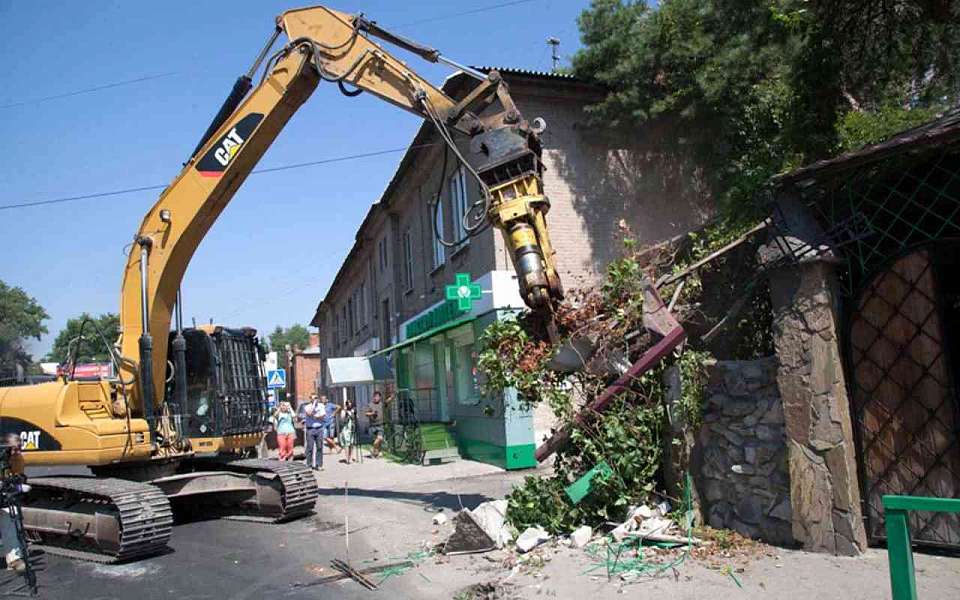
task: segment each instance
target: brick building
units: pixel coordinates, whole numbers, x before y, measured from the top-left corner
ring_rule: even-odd
[[[319,346],[319,334],[311,333],[308,347],[304,349],[295,349],[290,357],[287,392],[287,399],[295,406],[301,402],[308,400],[311,394],[317,392],[319,387],[321,364],[321,358]]]
[[[481,397],[475,375],[476,341],[487,324],[523,308],[508,250],[498,232],[490,228],[475,237],[465,237],[459,219],[480,193],[477,185],[450,155],[442,174],[445,148],[429,123],[419,130],[379,201],[373,204],[359,228],[353,246],[311,321],[320,331],[320,355],[325,365],[319,386],[333,389],[329,359],[383,354],[394,370],[395,380],[338,387],[342,396],[354,398],[362,409],[375,387],[396,388],[411,398],[421,420],[448,423],[462,455],[512,468],[533,466],[533,446],[551,426],[550,416],[523,411],[512,393],[500,398]],[[547,218],[560,275],[567,290],[592,284],[619,252],[618,224],[623,219],[641,243],[654,243],[689,231],[709,218],[713,207],[700,170],[692,160],[677,159],[675,149],[668,159],[662,152],[663,132],[591,127],[583,108],[601,98],[601,91],[570,76],[499,68],[519,109],[526,118],[542,117],[548,125],[543,135],[544,190],[552,205]],[[466,313],[445,310],[444,289],[458,273],[467,273],[482,289],[481,299]],[[461,97],[471,89],[473,80],[460,72],[447,79],[442,89],[453,97]],[[433,236],[434,220],[446,239],[459,242],[453,247],[443,247]]]

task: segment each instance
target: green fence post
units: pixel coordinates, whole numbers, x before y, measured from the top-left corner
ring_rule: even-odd
[[[908,526],[908,514],[907,510],[885,508],[885,524],[887,535],[887,544],[890,575],[893,600],[917,600],[917,596],[913,555],[910,543],[910,534]]]

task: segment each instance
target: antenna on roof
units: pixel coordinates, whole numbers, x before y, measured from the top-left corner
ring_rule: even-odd
[[[560,40],[557,38],[552,36],[547,38],[546,43],[551,46],[552,60],[552,71],[556,72],[558,70],[560,58],[558,50],[560,44]]]

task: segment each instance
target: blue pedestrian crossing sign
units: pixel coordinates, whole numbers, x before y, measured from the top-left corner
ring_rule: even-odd
[[[276,389],[285,388],[286,384],[286,374],[285,369],[267,370],[267,389]]]

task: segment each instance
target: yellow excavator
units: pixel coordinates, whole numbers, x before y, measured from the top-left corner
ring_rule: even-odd
[[[261,438],[267,413],[261,351],[253,330],[219,327],[183,328],[178,293],[182,277],[201,240],[289,119],[322,81],[333,82],[348,96],[366,92],[432,122],[446,145],[477,181],[483,196],[464,218],[463,227],[474,232],[489,224],[499,229],[510,249],[523,298],[530,308],[549,316],[562,291],[544,218],[550,205],[542,190],[539,134],[545,126],[540,119],[530,123],[521,116],[497,71],[483,73],[452,61],[435,50],[389,32],[369,19],[317,6],[287,11],[277,18],[275,30],[247,73],[240,77],[184,167],[144,217],[129,254],[122,280],[119,341],[102,340],[111,348],[116,377],[84,379],[66,374],[51,383],[0,388],[0,432],[19,434],[27,465],[86,465],[94,476],[33,476],[23,512],[28,536],[51,553],[111,563],[162,551],[172,531],[171,499],[203,510],[226,507],[252,518],[282,521],[310,512],[318,495],[312,473],[302,465],[249,457]],[[447,96],[374,41],[374,37],[429,61],[444,63],[477,79],[477,85],[459,101]],[[282,33],[287,43],[274,50]]]

